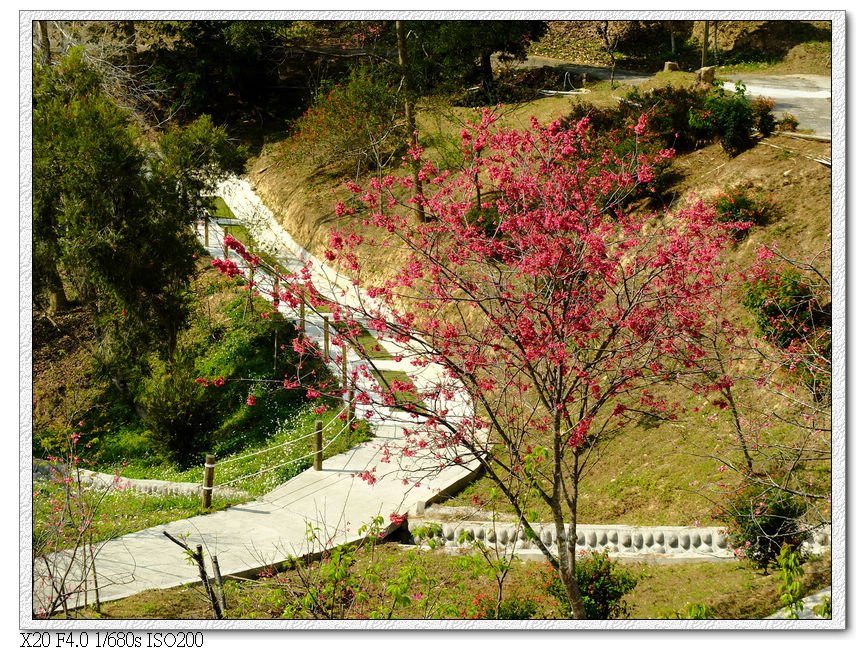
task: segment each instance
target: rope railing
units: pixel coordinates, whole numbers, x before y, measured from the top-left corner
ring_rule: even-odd
[[[242,456],[234,458],[229,458],[225,460],[219,461],[219,465],[223,466],[272,451],[274,450],[314,436],[316,432],[313,432],[287,441],[271,447]],[[328,427],[340,416],[337,413],[324,427]]]
[[[319,450],[315,450],[311,453],[300,456],[281,464],[266,468],[257,472],[242,476],[219,484],[213,487],[222,487],[233,484],[246,479],[255,477],[285,466],[290,465],[323,452],[331,446],[348,428],[350,424],[347,422],[333,437],[330,441]]]

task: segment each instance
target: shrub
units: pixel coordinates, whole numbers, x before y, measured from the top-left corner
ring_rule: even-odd
[[[745,87],[741,82],[737,82],[734,93],[728,95],[722,88],[717,87],[707,95],[701,109],[691,108],[689,114],[689,124],[702,139],[718,138],[724,151],[732,157],[748,149],[753,143],[751,131],[754,121],[751,103],[745,96]]]
[[[619,567],[609,559],[606,548],[602,553],[594,552],[589,553],[581,552],[581,558],[576,564],[575,576],[581,592],[586,614],[588,619],[597,620],[609,619],[618,616],[626,616],[628,612],[627,603],[621,599],[636,587],[637,577],[626,570]],[[551,566],[547,565],[541,576],[541,588],[557,601],[561,615],[566,618],[570,618],[570,606],[565,589],[557,573]]]
[[[778,488],[766,487],[758,483],[750,483],[738,490],[715,516],[724,522],[730,546],[736,556],[747,560],[764,572],[770,564],[776,564],[783,545],[788,545],[792,552],[798,552],[804,540],[798,520],[806,511],[806,505],[802,500]]]
[[[676,88],[669,85],[662,88],[657,88],[644,93],[635,88],[627,94],[626,98],[634,110],[645,110],[648,114],[648,130],[663,140],[664,146],[675,147],[677,151],[687,151],[695,148],[698,138],[689,121],[691,107],[703,105],[706,95],[705,91],[693,88]]]
[[[400,95],[392,85],[387,76],[368,69],[356,69],[343,83],[324,82],[316,93],[311,107],[295,122],[289,146],[295,158],[317,164],[330,165],[349,161],[359,168],[377,170],[387,165],[405,149],[406,144]]]
[[[770,220],[776,208],[775,204],[763,189],[755,186],[751,183],[729,186],[713,198],[713,202],[718,220],[725,223],[740,223],[739,235],[743,235],[752,225],[766,225]]]
[[[781,119],[776,122],[776,128],[780,131],[794,131],[798,128],[799,122],[792,114],[784,112],[782,115]]]
[[[503,599],[499,606],[498,616],[496,616],[496,602],[493,597],[485,594],[480,594],[473,599],[472,607],[474,611],[472,618],[487,620],[529,620],[537,613],[538,605],[536,601],[521,595],[514,594]]]
[[[152,362],[151,374],[144,382],[141,402],[146,411],[146,421],[149,431],[148,437],[156,448],[157,454],[184,465],[189,464],[209,446],[209,427],[213,411],[208,404],[207,395],[201,384],[196,382],[194,358],[187,351],[179,350],[171,365],[157,359]]]
[[[775,101],[770,98],[759,96],[750,103],[754,118],[754,126],[761,135],[768,136],[775,130],[776,120],[771,112],[775,106]]]
[[[811,321],[816,310],[815,299],[811,287],[804,280],[800,272],[791,268],[784,269],[767,274],[761,279],[756,279],[748,285],[743,301],[744,306],[754,316],[759,333],[774,344],[784,347],[801,338],[808,329],[813,329]]]

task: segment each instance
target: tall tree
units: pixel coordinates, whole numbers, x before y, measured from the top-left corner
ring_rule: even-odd
[[[55,67],[36,66],[33,105],[33,151],[34,286],[36,300],[47,292],[49,306],[57,309],[65,297],[57,283],[62,274],[78,301],[93,312],[100,339],[100,356],[112,368],[141,359],[141,345],[157,344],[169,358],[173,355],[177,334],[187,315],[186,292],[194,266],[195,239],[191,227],[202,215],[207,201],[202,196],[225,168],[237,169],[240,160],[224,133],[204,117],[186,129],[169,132],[154,150],[143,147],[127,114],[101,91],[99,74],[83,60],[80,50],[75,50]]]
[[[409,42],[410,46],[417,49],[417,55],[412,58],[419,62],[428,87],[444,84],[480,83],[487,88],[493,84],[492,56],[498,52],[505,59],[525,59],[528,44],[544,35],[548,25],[543,21],[503,21],[412,21],[407,25],[418,37]]]
[[[407,138],[410,149],[418,147],[417,129],[415,119],[415,104],[414,91],[406,41],[405,25],[404,21],[396,21],[396,27],[398,43],[398,54],[402,77],[402,87],[405,98],[405,109]],[[412,157],[413,181],[414,191],[417,198],[421,193],[421,184],[419,180],[419,161]],[[416,204],[416,211],[420,219],[424,220],[424,211],[422,201],[418,200]]]
[[[654,389],[694,371],[705,352],[699,342],[717,310],[716,291],[726,280],[719,266],[720,251],[727,240],[726,227],[716,222],[713,212],[700,204],[661,217],[623,209],[623,203],[638,182],[650,181],[657,158],[622,159],[600,147],[588,129],[588,117],[566,130],[556,123],[523,131],[495,130],[493,113],[483,111],[480,122],[462,132],[465,156],[474,158],[499,198],[480,207],[496,211],[499,225],[493,232],[471,215],[477,185],[474,168],[448,175],[427,161],[421,169],[429,184],[426,194],[427,221],[421,224],[408,216],[396,189],[412,179],[376,179],[366,188],[350,185],[358,200],[354,207],[337,204],[337,215],[354,217],[373,233],[352,227],[334,234],[326,258],[338,261],[359,287],[372,246],[402,247],[406,265],[351,299],[338,315],[344,326],[337,338],[352,338],[358,322],[401,343],[423,381],[416,386],[404,381],[363,383],[363,373],[377,365],[368,355],[351,378],[362,387],[356,399],[370,415],[395,408],[417,417],[417,426],[407,431],[403,450],[387,449],[388,457],[408,456],[432,473],[476,458],[513,507],[523,528],[559,574],[575,617],[586,617],[576,576],[578,505],[582,480],[603,457],[604,448],[632,417],[675,419],[675,411]],[[533,527],[535,497],[557,529],[554,539],[541,539]],[[286,292],[309,293],[301,274]],[[645,116],[634,127],[638,138],[645,127]],[[316,353],[298,341],[295,349]]]

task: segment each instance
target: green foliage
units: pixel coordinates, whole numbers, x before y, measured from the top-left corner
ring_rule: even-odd
[[[754,225],[766,226],[776,212],[776,205],[763,188],[755,187],[751,182],[728,187],[714,197],[713,202],[718,220],[725,223],[737,224],[737,236],[741,237]]]
[[[777,559],[785,545],[793,552],[797,552],[804,540],[798,519],[806,512],[807,506],[802,500],[778,488],[768,488],[756,483],[749,483],[735,493],[715,516],[724,522],[730,546],[736,556],[746,559],[758,568],[765,571],[771,564],[777,564]]]
[[[390,77],[386,71],[367,68],[357,68],[341,83],[323,82],[316,92],[311,107],[295,122],[289,146],[290,153],[298,159],[320,165],[350,164],[358,170],[378,170],[392,163],[406,148],[402,99],[397,91],[396,80]]]
[[[168,113],[192,116],[208,113],[223,119],[230,117],[242,117],[250,104],[261,104],[279,83],[278,65],[279,53],[275,47],[279,42],[278,32],[271,21],[233,21],[192,20],[188,21],[156,21],[149,23],[154,36],[154,43],[142,56],[147,65],[145,80],[160,86],[169,105]]]
[[[194,380],[197,378],[193,356],[181,349],[170,364],[154,358],[150,375],[144,382],[141,401],[147,413],[146,422],[149,428],[149,437],[158,453],[182,465],[187,465],[200,460],[201,453],[209,448],[210,442],[209,433],[214,414],[204,388]]]
[[[190,312],[189,285],[198,244],[189,226],[202,216],[206,202],[201,196],[226,169],[238,169],[242,156],[228,143],[226,134],[204,117],[182,130],[173,129],[160,139],[156,152],[143,146],[126,113],[101,92],[98,74],[85,63],[79,51],[74,51],[52,68],[36,65],[34,75],[34,258],[36,299],[46,292],[54,303],[63,291],[62,275],[80,302],[92,311],[99,339],[97,370],[123,384],[143,361],[142,348],[156,348],[166,358],[170,358]]]
[[[588,620],[600,620],[627,615],[628,607],[623,598],[636,587],[638,580],[631,572],[619,567],[609,559],[607,549],[600,553],[593,551],[589,554],[583,552],[575,568],[575,578],[581,593]],[[542,588],[558,602],[560,613],[564,618],[570,618],[571,609],[566,590],[555,570],[548,565],[541,574]]]
[[[832,619],[832,614],[831,595],[823,598],[821,602],[812,609],[813,613],[818,616],[824,619]]]
[[[739,154],[752,146],[753,140],[751,129],[754,123],[754,116],[750,101],[745,97],[745,87],[741,82],[737,82],[733,94],[727,94],[722,88],[717,87],[707,95],[701,107],[690,109],[689,124],[700,138],[706,140],[718,137],[724,151],[731,157]]]
[[[647,126],[649,131],[657,137],[662,138],[666,147],[673,147],[679,152],[690,151],[697,146],[698,138],[690,123],[691,107],[703,105],[706,95],[705,91],[695,88],[685,88],[669,85],[643,92],[636,88],[631,89],[625,96],[627,102],[621,102],[619,110],[627,112],[638,118],[640,110],[646,112],[648,116]]]
[[[499,100],[494,80],[491,57],[497,52],[507,59],[525,59],[526,48],[546,32],[547,26],[544,21],[477,20],[441,21],[407,21],[406,30],[412,36],[407,39],[412,72],[412,87],[447,92],[462,91],[468,86],[480,84],[482,88],[481,92],[474,95],[474,105],[494,103]]]
[[[799,612],[803,611],[804,607],[802,600],[804,595],[801,579],[804,574],[801,564],[801,559],[797,551],[788,545],[784,543],[778,557],[779,576],[780,584],[778,588],[782,604],[789,609],[785,619],[799,619]]]
[[[776,125],[776,120],[774,116],[771,112],[775,106],[775,101],[770,98],[760,96],[752,100],[751,104],[754,120],[754,126],[760,134],[766,137],[772,134]]]
[[[712,611],[710,607],[702,603],[687,603],[683,609],[672,612],[663,617],[665,619],[688,620],[709,620],[712,616]]]
[[[778,346],[785,347],[794,341],[803,338],[803,334],[809,329],[813,329],[813,320],[815,313],[815,297],[811,288],[799,271],[789,267],[765,275],[762,279],[756,279],[747,286],[743,301],[744,306],[754,316],[759,333]]]

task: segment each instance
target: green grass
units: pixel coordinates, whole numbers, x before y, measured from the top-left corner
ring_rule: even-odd
[[[228,219],[234,219],[236,218],[234,214],[221,197],[213,197],[213,203],[214,209],[210,216],[215,218]]]
[[[414,384],[413,380],[406,372],[399,370],[380,370],[381,377],[379,379],[382,389],[386,389],[385,381],[388,387],[396,380],[401,382]],[[394,398],[398,404],[414,404],[422,408],[426,408],[424,402],[415,394],[406,391],[394,392]]]
[[[92,490],[86,489],[83,493],[88,512],[95,512],[92,522],[94,543],[151,527],[209,512],[201,506],[201,496],[186,496],[140,493],[130,489],[109,488],[104,490]],[[63,488],[48,481],[34,483],[33,515],[34,547],[38,548],[38,540],[47,523],[53,520],[52,509],[52,499],[64,500]],[[66,528],[57,546],[46,550],[50,552],[73,545],[78,527],[74,525]],[[240,502],[240,498],[213,497],[212,510],[220,510]],[[201,481],[201,469],[196,481]],[[120,486],[124,485],[121,477]]]
[[[495,596],[496,584],[479,557],[449,555],[439,551],[402,550],[395,544],[381,543],[374,547],[357,551],[349,572],[360,579],[368,600],[355,604],[356,613],[369,615],[371,609],[383,605],[389,606],[395,600],[384,593],[387,587],[403,581],[412,597],[407,598],[394,608],[393,619],[425,618],[462,619],[476,616],[478,602]],[[629,607],[628,620],[664,619],[683,610],[687,603],[703,603],[709,607],[711,619],[760,619],[780,609],[777,572],[771,571],[766,575],[734,561],[649,565],[629,562],[620,564],[638,576],[637,587],[624,598]],[[228,617],[235,619],[282,619],[299,603],[293,594],[300,590],[298,569],[291,569],[261,580],[230,582],[227,587]],[[213,618],[205,599],[196,596],[197,589],[190,586],[143,593],[103,605],[103,617],[110,619],[162,618]],[[504,597],[535,603],[534,619],[545,620],[559,617],[557,605],[539,578],[542,565],[538,562],[515,560],[503,582]],[[821,558],[806,562],[803,583],[806,594],[830,584],[830,560]],[[312,563],[303,573],[308,576],[323,576],[320,563]]]
[[[384,348],[379,342],[367,329],[357,325],[355,328],[359,330],[359,335],[350,339],[349,342],[360,354],[361,349],[364,357],[375,360],[391,360],[392,356]],[[331,322],[332,327],[348,338],[350,338],[345,334],[348,330],[348,326],[344,321],[338,322]],[[328,302],[328,307],[333,304]],[[331,308],[325,313],[330,313]],[[318,308],[320,312],[323,308]]]
[[[331,407],[322,414],[313,413],[314,403],[306,408],[287,417],[270,436],[253,444],[248,444],[231,453],[221,454],[216,451],[217,461],[215,484],[219,485],[231,481],[230,486],[243,490],[254,496],[259,496],[283,483],[312,465],[312,437],[306,437],[313,433],[316,420],[321,420],[326,425],[323,431],[324,458],[338,454],[370,438],[369,425],[361,421],[357,429],[350,433],[344,431],[345,423],[337,418],[342,408]],[[201,465],[183,469],[166,462],[152,463],[130,460],[122,472],[125,478],[144,478],[185,482],[200,482],[204,476]],[[257,477],[237,481],[236,479],[281,465],[282,466]],[[283,445],[276,449],[241,460],[235,460],[279,445]]]

